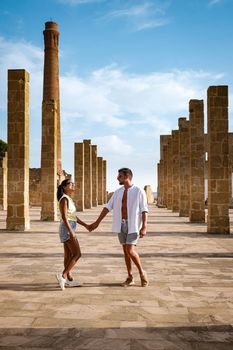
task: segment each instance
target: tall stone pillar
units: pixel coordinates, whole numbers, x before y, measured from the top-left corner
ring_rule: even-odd
[[[7,215],[6,226],[8,230],[26,230],[30,228],[29,207],[29,73],[24,70],[8,70],[8,168],[7,191]]]
[[[0,210],[7,210],[7,152],[0,154]]]
[[[98,205],[98,171],[97,154],[97,146],[95,145],[90,146],[92,147],[92,206],[95,207]]]
[[[172,173],[172,211],[175,212],[179,212],[180,191],[180,163],[179,142],[179,131],[177,130],[172,130],[172,162],[173,166]]]
[[[57,173],[61,178],[62,174],[61,147],[61,141],[60,118],[60,105],[59,82],[59,67],[58,54],[59,36],[58,27],[57,23],[49,21],[45,23],[44,38],[44,69],[43,92],[43,102],[54,101],[56,102],[57,109],[56,118],[56,124],[57,133],[56,138],[57,162],[56,166],[57,168]],[[46,124],[46,117],[44,121]]]
[[[168,198],[168,178],[167,174],[168,166],[168,148],[167,144],[163,146],[163,155],[164,159],[163,160],[164,167],[163,171],[164,169],[163,175],[164,173],[164,180],[163,197],[164,204],[167,208]]]
[[[179,141],[180,161],[180,201],[179,216],[189,217],[190,193],[190,159],[189,161],[190,156],[189,133],[189,121],[186,120],[186,118],[179,118],[179,135],[180,143]]]
[[[98,205],[103,205],[103,174],[103,158],[101,157],[97,157],[98,163]]]
[[[208,126],[208,233],[230,234],[229,217],[229,164],[228,125],[228,86],[209,86],[207,93],[207,104]]]
[[[107,161],[105,160],[103,160],[103,203],[106,203],[107,201]]]
[[[85,140],[83,141],[84,143],[84,208],[86,209],[90,209],[92,206],[92,155],[91,144],[91,140]]]
[[[50,101],[44,101],[42,105],[42,134],[41,157],[41,185],[42,199],[41,212],[41,220],[46,221],[57,221],[57,200],[56,196],[57,188],[57,145],[56,141],[57,131],[57,106],[56,101],[52,100]]]
[[[172,173],[173,169],[172,156],[172,140],[170,135],[167,146],[167,209],[172,210],[172,194],[173,190],[172,185]]]
[[[75,189],[74,200],[76,205],[77,211],[84,211],[84,146],[83,142],[81,143],[75,143],[74,146],[74,155],[75,153],[74,160],[74,173]]]
[[[205,159],[204,126],[204,107],[203,100],[190,100],[189,105],[189,129],[190,151],[190,210],[189,214],[190,222],[205,222],[204,193],[204,177]]]
[[[161,196],[160,189],[161,188],[160,183],[160,163],[157,163],[157,205],[160,205],[160,200]]]
[[[160,199],[158,205],[161,207],[165,206],[164,205],[164,160],[162,159],[160,160],[159,171],[159,189]]]

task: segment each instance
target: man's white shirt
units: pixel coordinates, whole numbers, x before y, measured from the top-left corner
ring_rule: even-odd
[[[128,226],[128,234],[132,233],[139,232],[141,226],[141,222],[142,212],[148,212],[147,198],[145,192],[138,187],[133,185],[127,189],[127,204]],[[118,233],[121,231],[122,211],[122,200],[125,188],[123,185],[122,187],[116,190],[106,205],[105,203],[104,207],[110,211],[113,210],[113,217],[112,230],[114,233]]]

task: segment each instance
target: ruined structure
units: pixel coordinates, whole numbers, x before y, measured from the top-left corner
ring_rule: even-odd
[[[84,209],[84,144],[80,142],[81,143],[75,143],[74,146],[74,155],[75,153],[74,160],[74,175],[75,187],[74,200],[76,204],[76,207],[78,211],[83,211]]]
[[[158,172],[158,206],[165,206],[170,210],[170,188],[172,188],[172,210],[179,213],[179,215],[189,217],[190,222],[196,222],[200,223],[205,222],[205,199],[208,206],[208,233],[229,233],[229,206],[232,202],[232,181],[233,159],[233,134],[228,132],[228,90],[227,86],[214,86],[208,88],[208,97],[207,113],[208,123],[208,134],[204,136],[204,107],[203,100],[190,100],[189,105],[189,121],[184,118],[179,118],[178,124],[180,130],[172,130],[171,143],[168,135],[160,135],[160,161],[157,166]],[[208,180],[208,199],[205,198],[205,181]],[[169,181],[171,172],[170,168],[172,165],[172,185]],[[208,159],[204,158],[208,152]]]
[[[8,230],[18,230],[22,231],[30,228],[29,209],[29,73],[24,70],[9,70],[8,73],[8,166],[7,189],[7,215],[6,226]]]

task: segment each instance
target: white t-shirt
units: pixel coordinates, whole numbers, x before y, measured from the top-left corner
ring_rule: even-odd
[[[148,212],[147,198],[145,192],[136,186],[132,185],[127,192],[127,204],[128,226],[128,234],[132,233],[139,232],[141,225],[141,216],[142,212]],[[112,230],[114,233],[118,233],[121,231],[122,211],[122,198],[125,189],[123,185],[122,187],[116,190],[108,202],[108,203],[103,206],[109,210],[109,211],[113,210],[113,217]]]
[[[76,208],[73,200],[72,199],[72,198],[65,194],[62,194],[64,195],[60,198],[59,203],[59,205],[61,201],[64,197],[65,198],[68,200],[67,217],[67,219],[70,221],[75,221],[76,223],[77,219],[76,212]]]

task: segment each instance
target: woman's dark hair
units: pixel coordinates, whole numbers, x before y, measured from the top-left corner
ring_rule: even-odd
[[[132,170],[128,168],[122,168],[118,170],[119,173],[123,173],[124,175],[129,177],[131,180],[133,176]]]
[[[59,201],[63,195],[64,193],[64,187],[68,185],[71,182],[70,179],[65,179],[65,181],[64,179],[58,187],[57,190],[57,200]]]

